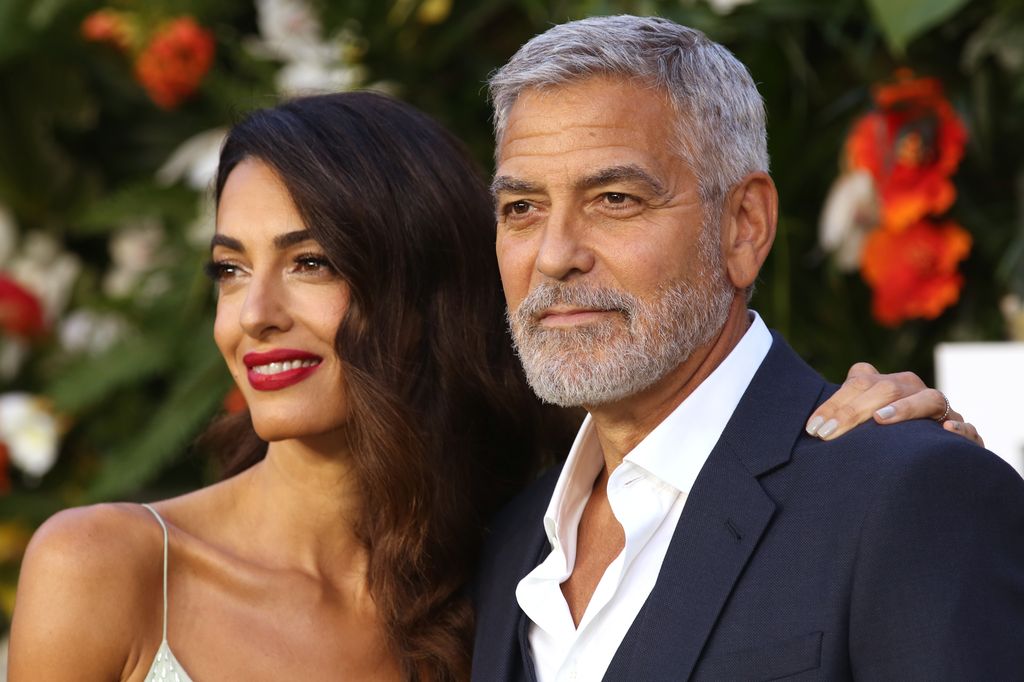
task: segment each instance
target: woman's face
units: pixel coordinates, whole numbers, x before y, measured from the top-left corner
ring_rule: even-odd
[[[331,267],[321,246],[310,236],[286,188],[272,169],[259,160],[249,159],[238,164],[229,174],[218,205],[216,234],[213,239],[210,269],[219,289],[214,335],[217,345],[248,404],[256,432],[266,441],[322,436],[339,430],[346,422],[347,410],[341,364],[334,350],[334,337],[349,304],[349,287]]]

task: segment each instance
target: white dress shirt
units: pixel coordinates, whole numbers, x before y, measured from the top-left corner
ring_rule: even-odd
[[[663,421],[636,446],[610,475],[606,491],[613,514],[624,530],[625,547],[604,571],[577,629],[559,585],[570,577],[575,563],[578,524],[604,460],[589,414],[584,420],[553,493],[543,521],[552,553],[517,585],[516,595],[519,605],[531,621],[528,637],[539,682],[600,681],[655,583],[690,489],[771,345],[771,335],[758,315],[752,312],[753,322],[741,340],[717,368]]]

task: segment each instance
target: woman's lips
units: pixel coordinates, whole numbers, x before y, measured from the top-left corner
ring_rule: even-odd
[[[264,391],[279,390],[295,384],[307,378],[317,370],[323,361],[321,357],[307,352],[293,349],[276,349],[264,352],[251,352],[244,355],[243,361],[247,368],[247,376],[250,384],[255,390]]]

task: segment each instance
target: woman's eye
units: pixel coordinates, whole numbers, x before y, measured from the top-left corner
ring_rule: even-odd
[[[296,270],[300,272],[320,273],[321,272],[330,274],[334,274],[334,269],[326,257],[314,254],[303,254],[294,259]]]
[[[204,265],[204,271],[211,280],[218,283],[238,275],[240,270],[239,266],[229,261],[211,261]]]

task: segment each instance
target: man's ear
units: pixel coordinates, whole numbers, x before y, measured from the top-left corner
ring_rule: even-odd
[[[776,232],[778,204],[777,190],[770,176],[763,172],[754,172],[747,176],[731,190],[726,199],[723,221],[723,251],[727,272],[731,282],[737,289],[745,289],[753,284],[772,246]]]

